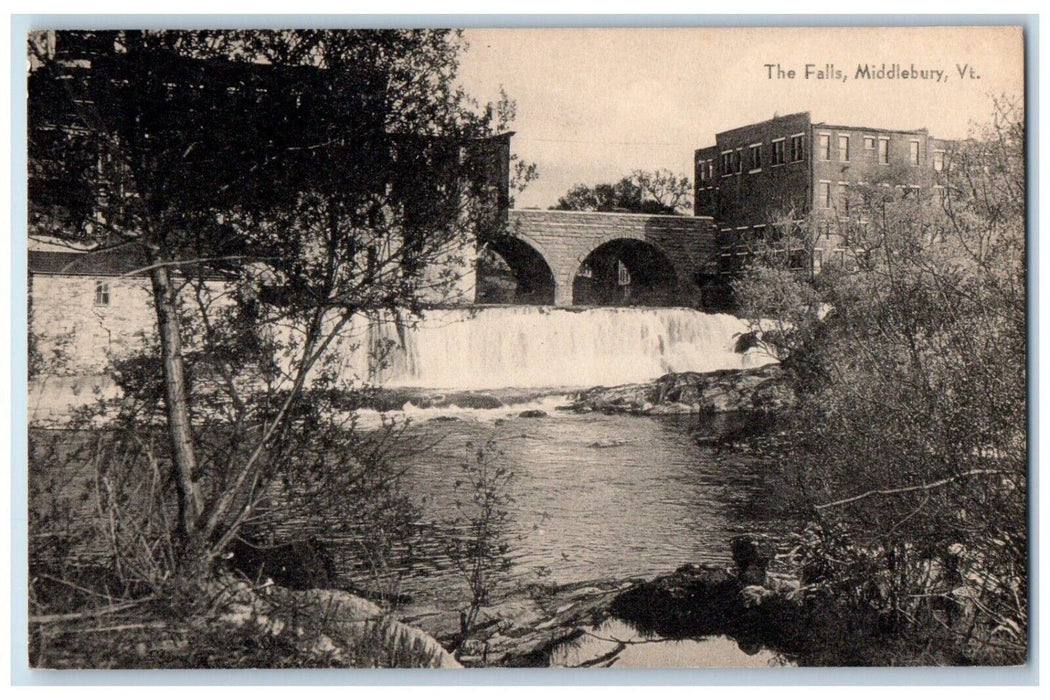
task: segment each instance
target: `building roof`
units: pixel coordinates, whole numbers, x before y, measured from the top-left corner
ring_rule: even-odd
[[[82,251],[28,250],[28,270],[30,274],[69,276],[111,277],[124,276],[146,276],[150,265],[144,251],[138,246],[123,246],[125,247],[94,251]],[[217,279],[223,276],[214,270],[206,270],[204,276],[208,279]]]
[[[131,274],[148,266],[144,253],[136,248],[113,249],[101,251],[53,251],[29,250],[28,255],[28,268],[30,273],[77,276],[118,276]]]
[[[863,131],[877,133],[888,133],[905,134],[928,135],[928,131],[926,128],[914,129],[896,129],[849,125],[842,125],[830,124],[823,122],[814,122],[812,125],[819,128],[835,130],[846,130]]]
[[[732,136],[736,132],[744,130],[761,125],[780,121],[804,119],[813,127],[832,130],[851,130],[878,133],[929,135],[927,128],[911,129],[896,129],[872,127],[857,125],[841,125],[822,122],[812,122],[809,112],[799,112],[785,115],[778,115],[766,120],[743,125],[722,131],[716,133],[716,144],[695,149],[695,153],[714,148],[718,148],[717,141],[720,137]]]

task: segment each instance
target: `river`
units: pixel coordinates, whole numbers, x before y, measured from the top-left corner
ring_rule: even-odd
[[[509,472],[507,538],[512,567],[499,575],[499,589],[504,592],[531,584],[570,583],[595,579],[645,578],[670,571],[687,562],[730,563],[729,541],[733,534],[767,529],[770,517],[771,493],[767,465],[750,455],[699,444],[695,434],[712,434],[726,429],[735,419],[724,417],[699,424],[696,415],[655,418],[620,415],[579,414],[550,410],[537,417],[520,417],[521,406],[503,409],[442,412],[440,417],[418,420],[407,429],[405,444],[414,445],[392,458],[395,466],[404,471],[403,484],[408,492],[423,498],[423,520],[441,525],[457,517],[456,500],[468,502],[471,494],[464,484],[463,464],[472,459],[475,448],[491,443],[490,458]],[[400,590],[418,601],[445,607],[461,605],[468,594],[465,580],[442,552],[431,552],[411,569],[400,570]],[[558,396],[541,403],[548,408],[559,402]]]
[[[501,578],[501,587],[655,575],[689,562],[729,563],[728,543],[733,533],[764,528],[757,515],[765,469],[755,459],[697,444],[694,433],[699,428],[696,417],[658,418],[617,415],[574,414],[556,409],[567,400],[548,387],[584,387],[649,381],[665,373],[755,367],[771,360],[756,352],[737,353],[737,339],[749,329],[741,318],[683,308],[563,308],[511,306],[432,310],[419,323],[401,323],[383,315],[359,324],[342,369],[344,376],[368,380],[389,389],[422,388],[429,392],[505,392],[492,408],[445,400],[440,408],[418,408],[410,402],[388,416],[411,421],[392,463],[404,473],[402,486],[422,504],[422,521],[447,529],[457,516],[456,501],[471,497],[462,487],[464,463],[477,447],[492,441],[498,452],[495,461],[509,472],[506,539],[513,565]],[[415,567],[395,571],[403,593],[441,605],[461,603],[466,591],[463,579],[442,552],[414,553]],[[700,428],[710,433],[724,426],[725,420]],[[363,424],[378,423],[378,415],[362,415]],[[525,409],[542,415],[521,418]]]

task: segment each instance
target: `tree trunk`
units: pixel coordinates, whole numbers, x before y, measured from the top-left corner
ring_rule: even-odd
[[[157,265],[151,272],[154,303],[158,324],[165,391],[165,404],[171,449],[172,467],[178,502],[178,540],[183,548],[196,549],[196,525],[202,511],[202,498],[195,477],[196,461],[189,414],[176,294],[167,265]]]

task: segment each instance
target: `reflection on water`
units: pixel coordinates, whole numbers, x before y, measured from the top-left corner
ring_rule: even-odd
[[[589,630],[577,639],[555,647],[551,652],[549,665],[557,667],[674,668],[756,668],[794,665],[783,656],[761,647],[740,642],[724,636],[715,636],[698,639],[674,640],[643,636],[628,624],[618,620],[611,619]]]
[[[698,445],[690,430],[696,426],[696,415],[667,419],[609,415],[551,413],[544,417],[524,418],[508,408],[498,418],[493,411],[480,412],[484,420],[429,421],[411,426],[407,435],[426,450],[409,450],[395,459],[409,493],[425,497],[424,519],[437,522],[455,514],[456,481],[462,477],[461,466],[469,453],[468,442],[479,446],[492,437],[500,450],[499,461],[514,473],[511,548],[514,565],[503,588],[521,588],[528,584],[656,576],[688,562],[727,564],[731,561],[728,544],[733,534],[762,527],[753,520],[753,501],[765,475],[755,460]],[[456,605],[464,593],[464,582],[440,552],[432,552],[402,581],[401,590],[421,601]]]

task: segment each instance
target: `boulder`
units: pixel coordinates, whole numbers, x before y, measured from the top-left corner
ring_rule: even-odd
[[[688,372],[667,374],[649,383],[624,385],[613,387],[597,387],[575,394],[570,408],[578,412],[595,412],[655,415],[702,413],[762,412],[783,410],[792,406],[795,399],[790,380],[777,363],[757,368],[742,370],[723,370],[705,373]]]
[[[608,609],[616,616],[633,624],[643,633],[656,632],[664,636],[703,635],[726,629],[741,606],[739,594],[741,587],[737,579],[722,567],[690,564],[681,567],[673,573],[633,586],[617,596]]]
[[[545,411],[537,409],[529,409],[519,413],[518,416],[522,418],[534,418],[545,417],[548,415]]]

